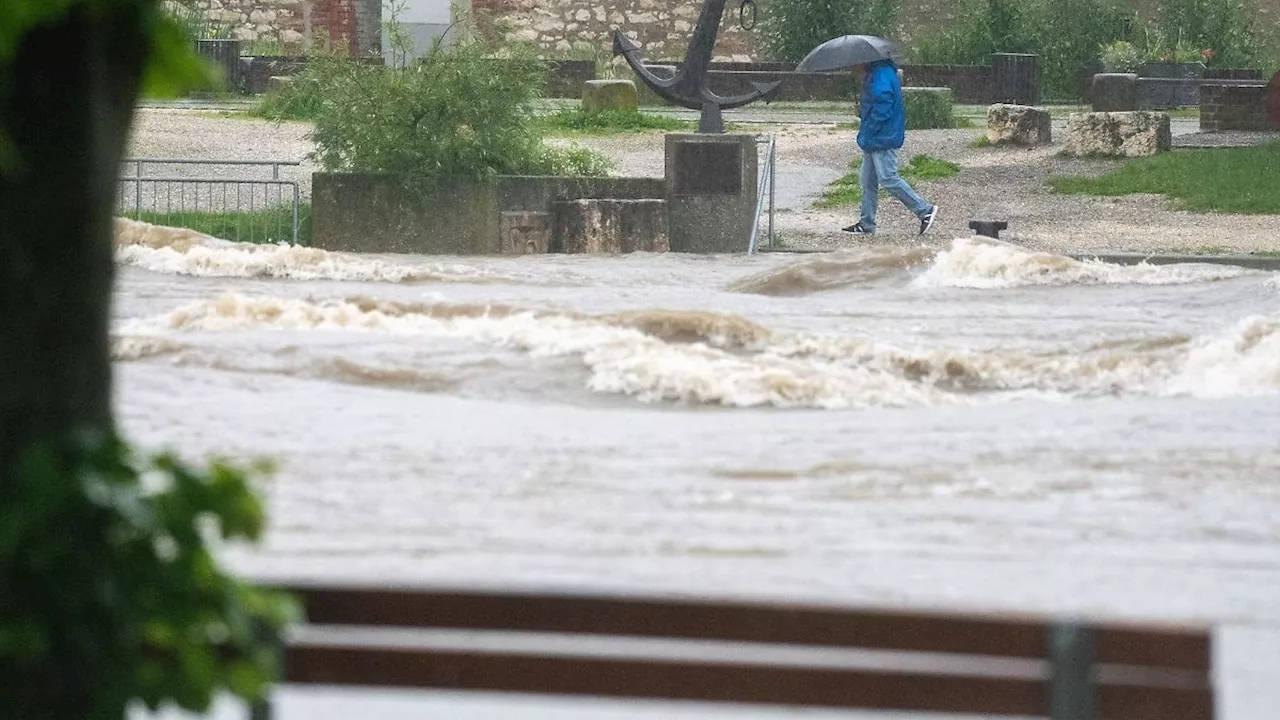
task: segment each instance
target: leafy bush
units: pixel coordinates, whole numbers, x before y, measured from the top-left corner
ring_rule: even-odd
[[[759,30],[764,48],[772,59],[797,62],[815,47],[832,38],[847,34],[892,35],[896,25],[901,0],[776,0],[763,9]]]
[[[314,59],[281,96],[264,104],[261,111],[271,118],[310,118],[315,125],[312,135],[317,150],[310,156],[328,170],[398,173],[414,177],[415,181],[430,183],[444,178],[461,177],[481,180],[501,174],[530,174],[554,168],[564,172],[597,174],[607,163],[587,150],[550,148],[542,144],[535,117],[535,101],[540,98],[547,76],[547,66],[527,49],[509,46],[503,58],[490,57],[479,42],[461,41],[447,46],[437,41],[424,59],[401,67],[377,65],[326,58]]]
[[[1040,45],[1040,38],[1037,30],[1041,17],[1036,5],[1015,0],[987,0],[980,7],[960,17],[946,30],[936,34],[924,35],[915,45],[914,54],[919,62],[930,64],[982,65],[990,63],[990,54],[998,52],[1012,52],[1016,53],[1035,52]]]
[[[16,474],[0,486],[0,650],[0,704],[6,716],[34,720],[46,718],[121,719],[129,702],[138,698],[153,710],[169,700],[188,710],[206,711],[216,693],[226,690],[245,698],[258,698],[278,671],[273,649],[280,629],[297,611],[290,600],[237,583],[219,568],[209,547],[214,541],[258,540],[264,528],[263,510],[250,488],[245,470],[215,461],[206,471],[186,466],[170,455],[139,460],[118,437],[79,438],[70,452],[30,452]]]
[[[1111,73],[1131,73],[1136,72],[1143,62],[1142,52],[1129,41],[1117,41],[1101,46],[1101,59],[1103,71]]]
[[[1192,62],[1201,61],[1224,67],[1256,67],[1263,55],[1260,39],[1253,31],[1253,20],[1257,17],[1256,6],[1248,0],[1162,0],[1154,32],[1148,33],[1147,53],[1153,61]]]
[[[955,128],[957,123],[953,110],[952,92],[947,88],[903,88],[903,95],[907,130],[922,129]]]
[[[1124,38],[1127,32],[1126,16],[1109,4],[1110,0],[1035,0],[1031,2],[1012,0],[987,0],[980,7],[960,18],[946,32],[922,38],[913,50],[918,61],[939,64],[990,64],[990,54],[998,52],[1017,52],[1034,53],[1040,56],[1043,95],[1057,99],[1077,98],[1080,93],[1079,76],[1099,67],[1099,47]]]

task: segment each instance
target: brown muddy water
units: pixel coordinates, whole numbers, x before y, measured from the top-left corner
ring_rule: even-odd
[[[867,248],[820,255],[459,258],[354,255],[157,236],[121,243],[113,335],[119,416],[128,435],[148,447],[277,459],[280,473],[265,488],[272,528],[260,550],[227,550],[228,562],[250,576],[612,589],[837,601],[935,609],[1006,610],[1216,622],[1222,718],[1280,718],[1280,310],[1280,282],[1274,274],[1210,265],[1119,267],[960,238],[942,249]],[[578,706],[445,695],[360,695],[286,690],[283,717],[344,717],[372,711],[395,717],[708,717],[702,711],[615,704]],[[739,709],[715,717],[773,717]],[[805,716],[890,717],[823,712]]]

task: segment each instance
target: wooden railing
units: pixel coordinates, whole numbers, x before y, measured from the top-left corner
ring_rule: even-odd
[[[306,609],[307,624],[294,629],[283,651],[284,684],[442,689],[912,711],[1000,716],[1036,716],[1065,720],[1212,720],[1215,715],[1211,670],[1212,638],[1208,628],[1059,621],[1033,617],[935,614],[808,605],[725,602],[673,598],[297,585],[279,588],[295,593]],[[270,718],[269,704],[254,707],[254,718]]]

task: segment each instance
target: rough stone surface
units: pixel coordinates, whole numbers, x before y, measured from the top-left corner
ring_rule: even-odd
[[[1115,112],[1134,111],[1138,109],[1138,75],[1134,73],[1101,73],[1093,76],[1090,94],[1091,105],[1094,112]]]
[[[576,199],[554,203],[554,232],[552,249],[566,253],[606,253],[665,252],[669,251],[667,203],[663,200],[651,199]]]
[[[235,38],[246,43],[245,54],[270,54],[293,53],[309,48],[329,50],[340,49],[358,57],[381,53],[382,0],[217,0],[203,5],[207,17]]]
[[[549,252],[552,237],[553,219],[551,213],[538,211],[510,211],[501,213],[500,224],[500,253],[505,254],[540,254]]]
[[[1008,144],[1030,146],[1050,143],[1052,138],[1051,117],[1046,109],[1029,106],[997,103],[989,106],[987,114],[987,139],[993,144]]]
[[[582,102],[583,110],[588,113],[595,113],[604,110],[634,110],[638,109],[637,91],[634,81],[623,79],[610,79],[606,80],[592,80],[584,82],[582,92]]]
[[[1160,112],[1135,111],[1129,112],[1076,113],[1069,115],[1067,121],[1067,134],[1064,152],[1069,155],[1082,156],[1109,156],[1132,157],[1153,155],[1170,149],[1172,140],[1169,114]]]
[[[533,43],[547,51],[556,52],[557,45],[566,41],[572,46],[585,43],[606,59],[611,53],[610,33],[617,26],[641,46],[640,55],[646,59],[674,59],[683,56],[689,40],[689,29],[696,20],[705,0],[671,0],[667,2],[652,0],[552,0],[533,2],[522,0],[471,0],[471,9],[481,21],[482,30],[491,37],[510,40],[517,39]],[[749,59],[755,54],[758,31],[748,32],[739,26],[735,4],[727,4],[715,51],[716,60]]]

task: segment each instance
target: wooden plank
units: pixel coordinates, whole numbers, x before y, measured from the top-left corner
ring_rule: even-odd
[[[293,646],[286,649],[285,683],[520,692],[565,695],[778,704],[782,705],[965,712],[993,715],[1037,715],[1046,707],[1045,684],[1034,680],[886,672],[841,669],[587,657],[544,656],[482,652],[418,650],[384,648]]]
[[[301,595],[310,624],[486,629],[682,638],[987,655],[999,657],[1045,658],[1050,623],[1036,619],[849,609],[815,605],[793,605],[654,598],[602,597],[547,593],[525,594],[467,591],[297,586],[285,589]],[[1147,665],[1208,672],[1211,665],[1211,635],[1203,628],[1111,625],[1096,627],[1096,662]]]
[[[286,651],[284,682],[305,684],[521,692],[561,695],[749,703],[907,711],[972,713],[989,716],[1044,716],[1048,700],[1046,680],[953,674],[949,675],[860,668],[805,667],[593,657],[552,656],[448,650],[292,645]],[[1214,720],[1212,693],[1203,689],[1133,687],[1121,684],[1102,684],[1099,688],[1100,720]]]

